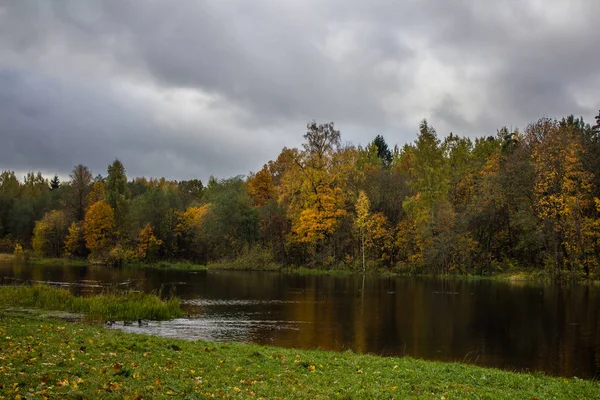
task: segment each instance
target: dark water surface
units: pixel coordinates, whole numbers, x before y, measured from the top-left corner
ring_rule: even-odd
[[[425,279],[372,276],[313,276],[259,272],[240,272],[218,271],[196,273],[147,269],[49,266],[0,264],[0,283],[7,284],[35,281],[67,283],[77,292],[100,291],[110,286],[151,291],[161,290],[165,296],[173,291],[185,301],[184,307],[193,317],[163,322],[151,322],[145,327],[128,326],[121,329],[180,338],[248,342],[287,347],[343,350],[384,355],[408,355],[419,358],[462,362],[515,370],[543,371],[552,375],[600,378],[600,287],[581,285],[562,286],[480,281]]]

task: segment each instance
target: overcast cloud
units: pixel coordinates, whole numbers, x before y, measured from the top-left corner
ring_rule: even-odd
[[[302,0],[185,0],[171,1],[1,0],[0,5],[0,169],[37,170],[67,177],[74,164],[85,163],[96,173],[105,174],[107,165],[116,157],[122,160],[130,176],[163,176],[173,179],[224,177],[256,171],[265,162],[276,157],[283,146],[300,146],[307,121],[335,122],[344,140],[363,145],[382,133],[390,144],[403,144],[415,139],[419,121],[426,117],[442,137],[450,132],[472,136],[493,134],[503,125],[522,128],[541,116],[561,117],[572,113],[592,122],[600,107],[600,2],[596,0],[523,0],[489,1],[408,0],[404,1]]]

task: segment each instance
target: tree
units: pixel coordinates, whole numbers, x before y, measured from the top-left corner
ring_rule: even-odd
[[[137,241],[137,255],[140,259],[145,260],[151,260],[155,258],[158,248],[162,245],[162,241],[155,237],[153,227],[148,223],[139,231]]]
[[[50,182],[50,190],[54,191],[60,188],[60,181],[58,175],[55,174],[53,178]]]
[[[7,213],[6,218],[3,222],[4,229],[14,237],[23,243],[27,243],[31,240],[35,222],[43,218],[44,214],[49,208],[52,202],[48,182],[39,171],[36,173],[30,172],[25,176],[22,184],[13,185],[10,175],[4,177],[7,178],[7,188],[10,192],[16,189],[16,198],[4,197],[8,201],[4,204],[10,206]]]
[[[267,165],[265,164],[262,169],[248,179],[247,185],[249,194],[253,198],[255,205],[259,208],[263,207],[265,204],[275,196],[275,189],[272,175]]]
[[[343,251],[340,247],[344,246],[346,241],[351,249],[352,241],[351,231],[345,238],[342,234],[334,238],[337,228],[354,204],[348,201],[349,192],[357,157],[356,149],[350,146],[343,149],[340,145],[340,133],[334,129],[333,123],[318,125],[314,122],[307,125],[306,143],[303,144],[304,152],[292,149],[285,152],[285,163],[287,167],[279,180],[279,203],[286,211],[290,222],[291,232],[288,236],[290,246],[298,249],[297,253],[302,255],[297,262],[305,262],[307,258],[312,258],[312,262],[322,265],[337,261],[344,260]],[[348,221],[350,226],[353,218],[349,217]]]
[[[386,142],[382,135],[377,135],[372,143],[376,146],[377,150],[377,155],[381,161],[384,168],[388,168],[391,165],[393,158],[392,152],[390,151]]]
[[[597,116],[595,116],[596,123],[592,128],[593,132],[597,135],[600,135],[600,109]]]
[[[203,200],[206,204],[211,204],[203,223],[205,227],[204,235],[211,249],[211,255],[214,259],[239,256],[245,250],[256,244],[260,236],[259,212],[253,205],[252,199],[248,193],[247,187],[241,176],[219,181],[213,188],[205,193]]]
[[[70,190],[66,200],[66,204],[69,216],[76,221],[80,221],[84,219],[86,210],[88,206],[87,199],[89,193],[91,189],[92,175],[87,166],[80,164],[75,166],[70,176],[71,180],[69,184]]]
[[[435,222],[436,205],[445,198],[448,192],[448,179],[444,155],[438,138],[434,129],[428,125],[427,120],[422,120],[420,127],[420,131],[413,151],[414,157],[414,162],[412,165],[412,173],[414,177],[410,185],[416,194],[405,202],[405,208],[413,213],[416,220],[430,226]]]
[[[314,121],[307,124],[307,132],[304,136],[306,141],[303,145],[304,149],[310,156],[311,160],[315,163],[314,167],[319,168],[325,167],[326,156],[331,156],[331,154],[339,148],[341,141],[340,132],[334,129],[334,122],[318,124]]]
[[[93,185],[87,197],[87,205],[91,205],[99,201],[106,201],[106,187],[103,181],[96,181]]]
[[[42,176],[41,172],[34,173],[29,171],[24,178],[24,182],[22,187],[21,194],[22,197],[27,197],[38,198],[48,193],[49,189],[49,185],[47,180]]]
[[[37,221],[35,225],[33,239],[32,243],[34,251],[40,256],[59,257],[63,254],[63,245],[67,231],[67,219],[64,213],[65,212],[53,210],[45,214],[41,220]]]
[[[180,247],[181,253],[188,257],[190,257],[196,261],[205,261],[207,256],[206,241],[204,234],[204,222],[207,214],[212,204],[206,204],[199,207],[191,207],[179,214],[178,223],[175,230],[181,242]]]
[[[66,236],[64,244],[65,252],[68,256],[81,257],[85,257],[89,253],[87,249],[85,240],[84,231],[83,220],[78,222],[72,222],[69,227],[68,232]]]
[[[201,180],[197,179],[192,179],[194,180],[180,181],[178,185],[179,190],[183,196],[184,202],[186,206],[195,202],[200,201],[201,198],[205,189]]]
[[[85,216],[84,223],[84,233],[86,246],[93,254],[107,249],[112,244],[114,235],[115,225],[114,211],[110,205],[104,201],[99,201],[90,206]]]
[[[127,185],[127,180],[123,164],[117,159],[108,167],[108,174],[106,180],[106,201],[114,211],[115,226],[117,239],[120,239],[123,234],[124,236],[126,230],[129,207],[129,191]]]
[[[371,227],[370,204],[369,200],[365,192],[361,190],[360,192],[355,206],[356,210],[356,214],[355,225],[359,232],[361,244],[362,258],[362,264],[363,272],[365,272],[365,237],[368,233]]]
[[[8,170],[0,172],[0,234],[5,235],[11,233],[9,225],[9,221],[11,218],[11,210],[15,202],[19,195],[21,185],[13,171],[6,171]]]
[[[584,169],[581,157],[583,150],[578,136],[570,124],[560,124],[554,121],[549,126],[535,146],[532,154],[536,177],[534,191],[536,202],[535,207],[538,217],[550,231],[554,233],[554,237],[549,237],[554,256],[554,262],[559,272],[564,264],[570,269],[574,267],[582,267],[589,273],[585,260],[593,239],[586,234],[589,230],[584,228],[588,221],[587,217],[594,211],[594,200],[591,190],[592,175]]]
[[[177,244],[177,236],[175,230],[177,223],[177,212],[184,209],[183,204],[186,200],[181,198],[180,194],[175,185],[165,183],[157,185],[150,183],[149,188],[131,202],[129,214],[129,221],[131,224],[134,232],[142,229],[148,224],[152,225],[153,233],[162,243],[158,256],[170,257],[175,255]]]

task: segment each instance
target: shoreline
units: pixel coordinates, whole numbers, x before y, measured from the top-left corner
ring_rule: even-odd
[[[460,363],[420,360],[407,357],[383,357],[375,355],[325,351],[288,349],[250,344],[218,343],[172,339],[107,329],[91,324],[30,317],[5,316],[0,334],[5,345],[0,347],[4,365],[0,373],[0,389],[11,398],[18,396],[69,396],[115,398],[132,397],[145,398],[170,397],[249,398],[415,398],[592,398],[600,392],[599,381],[547,376],[541,373],[520,373]]]
[[[600,284],[600,279],[588,278],[578,275],[567,276],[566,274],[561,278],[553,276],[542,270],[535,270],[515,267],[509,270],[487,275],[414,273],[383,269],[367,270],[365,274],[370,275],[374,274],[393,277],[431,278],[465,280],[492,280],[513,283],[549,283],[554,282],[561,283]],[[161,261],[154,263],[132,263],[126,264],[121,268],[172,270],[196,272],[211,271],[240,271],[273,272],[306,275],[363,275],[362,271],[346,269],[323,269],[303,267],[286,267],[274,264],[270,264],[264,268],[248,267],[234,261],[223,261],[206,264],[197,264],[185,261]],[[85,259],[55,258],[40,258],[34,257],[24,262],[36,265],[57,265],[79,267],[97,265]],[[15,255],[0,252],[0,262],[15,262]]]

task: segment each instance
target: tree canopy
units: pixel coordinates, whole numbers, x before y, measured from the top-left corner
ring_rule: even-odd
[[[518,265],[559,274],[600,274],[600,112],[592,125],[571,115],[559,120],[543,118],[528,125],[522,132],[501,127],[496,133],[470,138],[451,133],[441,138],[427,120],[421,121],[415,141],[391,148],[382,135],[377,135],[363,147],[344,143],[333,123],[308,122],[302,146],[282,149],[281,153],[255,173],[224,179],[210,178],[205,186],[199,179],[172,181],[162,178],[127,178],[123,162],[116,160],[108,166],[105,177],[99,174],[95,178],[85,164],[75,166],[68,180],[62,183],[56,174],[51,180],[31,171],[20,181],[12,170],[0,172],[0,251],[10,251],[18,244],[45,256],[108,257],[134,258],[148,262],[179,259],[206,262],[234,259],[249,254],[267,254],[271,261],[288,266],[306,265],[319,268],[384,269],[417,272],[449,273],[454,272],[483,273]]]

